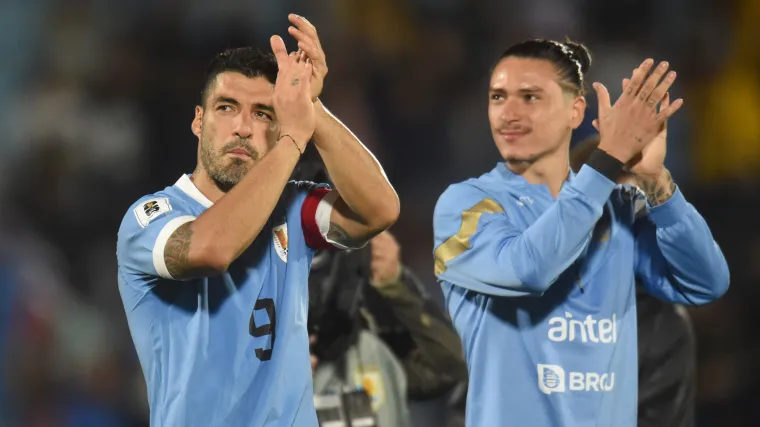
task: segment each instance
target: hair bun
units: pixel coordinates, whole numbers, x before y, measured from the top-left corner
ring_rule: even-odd
[[[591,56],[590,52],[587,47],[581,44],[566,40],[564,44],[570,52],[572,59],[576,60],[580,63],[581,67],[581,73],[586,74],[591,64]]]

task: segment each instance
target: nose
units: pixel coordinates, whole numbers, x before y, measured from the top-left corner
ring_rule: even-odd
[[[250,114],[239,114],[236,119],[235,127],[233,132],[235,136],[244,139],[248,139],[252,137],[253,129],[253,120]]]
[[[505,123],[509,123],[521,120],[522,115],[522,111],[521,104],[517,98],[513,97],[509,97],[503,104],[501,114],[501,118]]]

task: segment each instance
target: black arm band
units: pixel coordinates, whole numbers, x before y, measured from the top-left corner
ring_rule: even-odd
[[[604,151],[598,148],[596,148],[589,157],[586,163],[587,165],[614,182],[617,182],[623,171],[624,164]]]

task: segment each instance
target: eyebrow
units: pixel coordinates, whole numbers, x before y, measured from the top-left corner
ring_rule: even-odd
[[[536,86],[529,86],[531,87],[522,88],[518,90],[518,93],[524,93],[522,94],[529,93],[533,93],[544,92],[544,89],[541,88]]]
[[[274,110],[273,106],[267,104],[261,103],[254,103],[253,106],[256,109],[260,110],[264,110],[274,114]]]
[[[516,93],[523,94],[530,94],[544,92],[544,89],[536,86],[529,86],[531,87],[526,87],[518,89]],[[490,92],[507,93],[505,89],[501,87],[491,87],[489,90]]]
[[[228,97],[220,96],[214,100],[215,105],[216,104],[223,103],[231,104],[237,106],[241,105],[240,104],[236,99]]]
[[[215,104],[223,103],[230,104],[236,106],[240,106],[240,102],[233,98],[222,96],[220,96],[215,99]],[[266,112],[274,113],[274,108],[270,105],[262,103],[254,103],[253,105],[254,109],[263,110],[268,111]]]

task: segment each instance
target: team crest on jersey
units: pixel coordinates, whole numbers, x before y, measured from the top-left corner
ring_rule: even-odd
[[[288,249],[288,241],[287,222],[273,228],[273,240],[275,249],[278,255],[282,261],[287,263]]]
[[[378,410],[384,402],[384,386],[380,372],[376,370],[370,371],[359,371],[355,372],[355,384],[360,385],[369,396],[371,401],[373,411],[377,412]]]
[[[172,208],[169,202],[168,198],[159,198],[147,201],[134,209],[134,212],[138,221],[143,228],[147,226],[153,220],[172,210]]]

